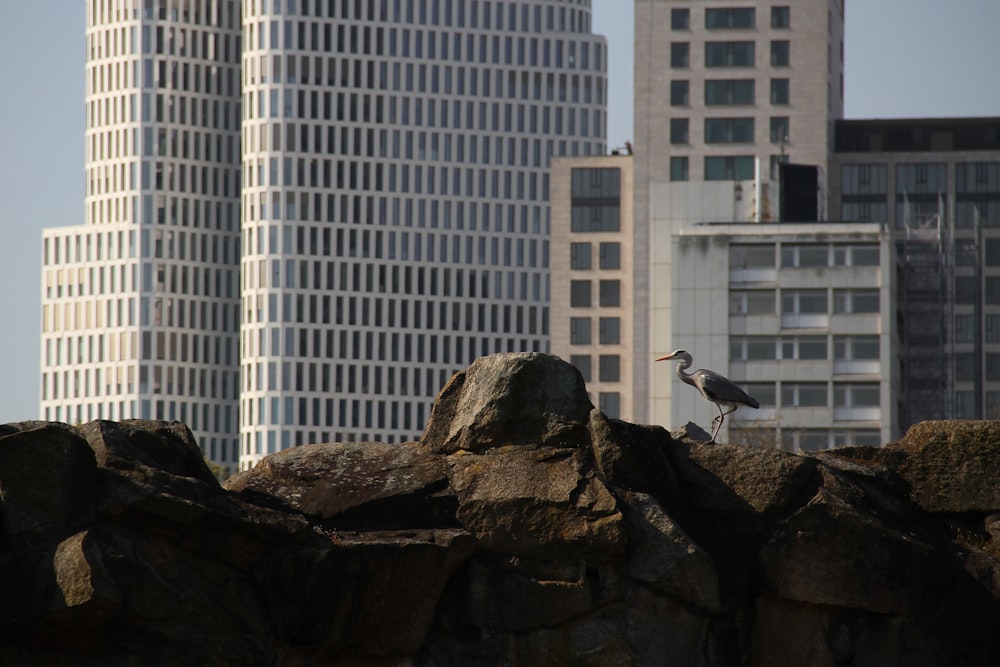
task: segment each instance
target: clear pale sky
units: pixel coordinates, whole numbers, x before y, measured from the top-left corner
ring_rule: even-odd
[[[0,28],[0,176],[0,230],[4,257],[0,261],[0,423],[39,417],[41,230],[46,227],[83,223],[84,173],[84,0],[6,0]],[[966,116],[1000,116],[1000,0],[847,0],[845,99],[847,118]],[[593,31],[607,36],[609,43],[609,147],[622,146],[632,135],[632,53],[633,12],[631,0],[594,0]]]

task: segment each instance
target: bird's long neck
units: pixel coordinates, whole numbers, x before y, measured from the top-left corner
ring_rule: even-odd
[[[675,366],[676,375],[684,382],[693,386],[695,385],[694,381],[691,375],[684,371],[691,366],[692,362],[690,359],[684,359]]]

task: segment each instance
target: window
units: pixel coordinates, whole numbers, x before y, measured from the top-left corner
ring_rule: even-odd
[[[679,9],[675,8],[671,10],[671,30],[690,30],[690,13],[689,9],[683,8]]]
[[[875,289],[834,289],[834,313],[879,313],[879,291]]]
[[[976,355],[970,352],[954,354],[954,367],[955,381],[960,382],[971,382],[975,380]]]
[[[579,242],[581,243],[571,243],[570,264],[570,269],[581,270],[587,270],[591,269],[591,243]]]
[[[777,29],[790,28],[790,6],[778,6],[771,8],[771,27]]]
[[[705,143],[752,143],[754,138],[754,118],[706,118],[705,123]]]
[[[876,407],[880,406],[879,383],[835,383],[834,388],[834,408],[862,407]]]
[[[670,157],[670,181],[687,181],[689,177],[689,163],[687,157]]]
[[[746,337],[730,337],[730,361],[772,361],[778,359],[777,339],[773,336],[750,336]]]
[[[591,307],[591,281],[585,280],[572,280],[570,283],[570,307]]]
[[[770,139],[771,143],[784,143],[788,141],[790,137],[789,130],[789,117],[771,117],[770,122]]]
[[[620,168],[572,168],[571,173],[571,198],[576,199],[613,199],[617,200],[620,196]]]
[[[989,382],[995,382],[1000,381],[1000,353],[986,353],[986,380]]]
[[[785,105],[789,104],[790,95],[789,94],[789,79],[784,78],[778,79],[771,79],[770,102],[774,105]]]
[[[755,63],[755,44],[751,41],[741,41],[739,42],[706,42],[705,47],[705,67],[753,67]]]
[[[705,106],[711,106],[753,105],[755,101],[755,79],[722,79],[720,80],[705,80]]]
[[[975,341],[976,333],[976,320],[974,315],[970,314],[960,314],[955,316],[954,336],[957,343],[970,343]]]
[[[611,345],[620,344],[620,318],[616,317],[601,317],[599,320],[599,343],[605,345]]]
[[[880,262],[880,255],[879,246],[875,244],[867,244],[863,245],[833,245],[833,266],[848,266],[852,267],[873,266],[878,266]]]
[[[675,42],[671,44],[671,60],[670,64],[672,68],[686,68],[690,66],[689,55],[689,44],[685,42]]]
[[[620,306],[620,280],[601,280],[599,283],[599,305],[603,307],[616,307]]]
[[[976,303],[977,299],[977,281],[975,277],[969,276],[956,276],[954,280],[955,302],[964,305],[971,305]]]
[[[608,242],[599,244],[599,268],[603,270],[615,270],[621,268],[621,248],[620,243],[614,242]]]
[[[570,343],[574,345],[587,345],[591,343],[591,318],[587,317],[573,317],[570,321]]]
[[[707,8],[705,11],[705,27],[708,29],[747,29],[755,27],[755,8]]]
[[[794,290],[786,289],[781,292],[782,300],[782,314],[824,314],[828,313],[827,294],[827,289],[816,289]]]
[[[616,419],[620,418],[621,404],[620,392],[600,392],[598,396],[598,405],[599,409],[612,419]]]
[[[587,206],[572,206],[571,213],[571,232],[601,232],[620,231],[620,208],[619,204],[601,206],[597,205]]]
[[[878,360],[880,356],[879,336],[851,335],[839,335],[834,337],[834,359],[838,361]]]
[[[781,387],[781,402],[783,407],[824,407],[828,405],[828,385],[824,383],[796,383],[782,382]]]
[[[1000,238],[989,238],[985,240],[985,266],[1000,266]]]
[[[581,374],[585,382],[591,382],[591,359],[590,355],[570,355],[570,362]]]
[[[753,382],[749,383],[744,383],[742,386],[746,393],[756,399],[763,409],[772,408],[776,407],[776,384],[773,382]]]
[[[1000,314],[987,314],[985,317],[985,338],[986,342],[1000,342]]]
[[[705,157],[705,180],[749,180],[753,178],[754,170],[754,158],[750,156],[722,156],[718,157]]]
[[[987,275],[985,278],[985,303],[992,305],[1000,304],[1000,276],[993,276]]]
[[[781,250],[782,268],[818,268],[828,266],[829,245],[824,244],[783,244]]]
[[[775,315],[775,305],[776,299],[774,290],[731,290],[730,295],[730,315]]]
[[[731,244],[729,250],[729,269],[740,269],[775,268],[775,244]]]
[[[604,382],[616,382],[620,381],[620,355],[599,355],[599,381]]]
[[[672,118],[670,121],[670,136],[671,144],[687,144],[689,139],[688,124],[688,119],[684,119]]]
[[[672,80],[670,90],[670,102],[671,106],[689,106],[689,81],[685,80]]]
[[[790,66],[790,42],[787,40],[775,40],[771,42],[771,53],[770,64],[775,67],[782,66]]]

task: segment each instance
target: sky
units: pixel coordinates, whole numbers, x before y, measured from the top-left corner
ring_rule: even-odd
[[[0,22],[0,165],[0,234],[4,253],[0,267],[0,423],[39,418],[41,234],[44,227],[82,224],[84,189],[84,52],[85,10],[84,0],[34,0],[4,3],[4,20]],[[1000,42],[995,31],[1000,22],[1000,2],[992,0],[847,0],[845,39],[845,115],[849,118],[905,118],[951,116],[1000,116]],[[622,146],[632,133],[632,38],[634,13],[631,0],[593,0],[593,31],[609,38],[609,92],[608,147]]]

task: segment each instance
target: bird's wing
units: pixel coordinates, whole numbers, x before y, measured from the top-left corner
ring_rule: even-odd
[[[745,392],[744,390],[724,376],[709,370],[699,370],[697,373],[702,389],[710,399],[730,403],[738,403],[758,408],[760,404]]]

